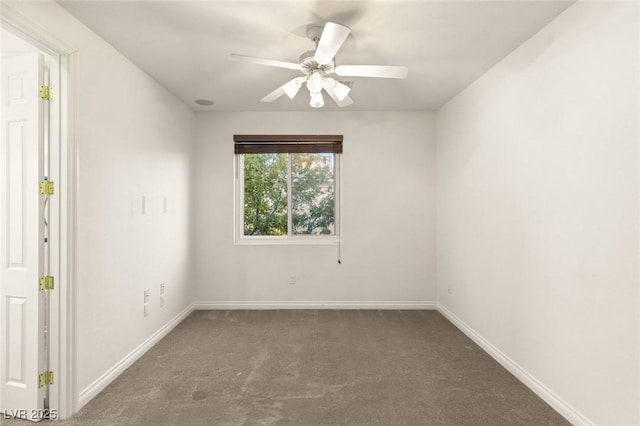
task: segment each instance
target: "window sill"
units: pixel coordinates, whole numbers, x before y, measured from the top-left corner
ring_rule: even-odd
[[[339,237],[335,236],[327,236],[323,237],[319,236],[317,237],[240,237],[235,239],[234,244],[237,245],[335,245],[339,244]]]

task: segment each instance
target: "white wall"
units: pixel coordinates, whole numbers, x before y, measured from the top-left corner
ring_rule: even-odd
[[[495,347],[588,420],[601,425],[639,425],[639,244],[639,81],[638,4],[578,2],[442,108],[437,115],[437,236],[438,302]]]
[[[351,306],[369,305],[422,306],[435,300],[434,157],[433,114],[422,112],[328,112],[315,111],[298,113],[198,113],[195,191],[195,216],[197,232],[194,253],[196,280],[196,300],[209,303],[274,306],[290,303],[295,306],[316,305],[323,302],[343,302]],[[260,246],[234,245],[234,167],[233,134],[344,134],[341,181],[342,201],[342,265],[337,264],[338,247],[334,245],[310,246]],[[296,286],[289,285],[290,274],[298,276]]]
[[[78,50],[77,97],[77,141],[79,153],[79,181],[77,235],[77,351],[78,391],[85,394],[90,385],[189,305],[191,301],[188,277],[190,164],[195,128],[195,115],[190,109],[55,3],[49,2],[24,2],[12,6],[28,20],[48,30],[53,36]],[[143,289],[151,289],[151,314],[143,318]],[[166,283],[167,303],[163,309],[159,308],[158,295],[160,282]],[[146,196],[146,215],[141,212],[141,197]],[[167,198],[167,214],[162,213],[163,197]]]

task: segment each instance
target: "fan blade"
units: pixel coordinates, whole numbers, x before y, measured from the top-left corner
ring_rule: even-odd
[[[353,102],[352,100],[349,96],[345,96],[342,100],[339,99],[335,92],[333,87],[328,85],[323,88],[326,92],[339,107],[345,107],[350,105],[354,103]]]
[[[292,100],[297,93],[300,88],[306,77],[296,77],[273,91],[260,100],[262,102],[272,102],[286,93]]]
[[[253,63],[263,65],[284,68],[294,70],[300,70],[301,68],[299,64],[295,63],[273,60],[254,57],[236,54],[230,54],[229,57],[234,60],[245,62]]]
[[[403,79],[407,77],[408,71],[408,67],[404,66],[369,65],[340,65],[335,68],[335,73],[340,76],[353,77],[367,77],[390,78]]]
[[[314,59],[318,64],[323,65],[330,63],[350,33],[350,28],[342,25],[330,22],[326,22],[315,52]]]

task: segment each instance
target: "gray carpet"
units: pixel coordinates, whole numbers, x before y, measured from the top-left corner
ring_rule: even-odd
[[[70,420],[55,424],[92,425],[460,425],[567,425],[566,421],[436,311],[338,310],[256,310],[252,311],[196,311]]]

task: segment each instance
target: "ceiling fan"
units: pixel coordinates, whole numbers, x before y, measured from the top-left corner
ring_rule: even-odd
[[[307,51],[301,55],[298,63],[280,61],[235,54],[230,55],[231,59],[263,65],[301,71],[304,75],[293,79],[273,91],[260,100],[264,102],[272,102],[285,94],[292,100],[305,82],[310,94],[310,106],[316,108],[324,107],[323,89],[340,108],[350,105],[354,102],[348,95],[352,87],[353,81],[341,81],[331,76],[335,74],[340,77],[368,77],[405,79],[408,73],[408,67],[404,66],[380,65],[336,65],[335,56],[350,33],[350,28],[333,22],[328,22],[323,26],[312,26],[308,28],[307,35],[316,45],[315,50]]]

